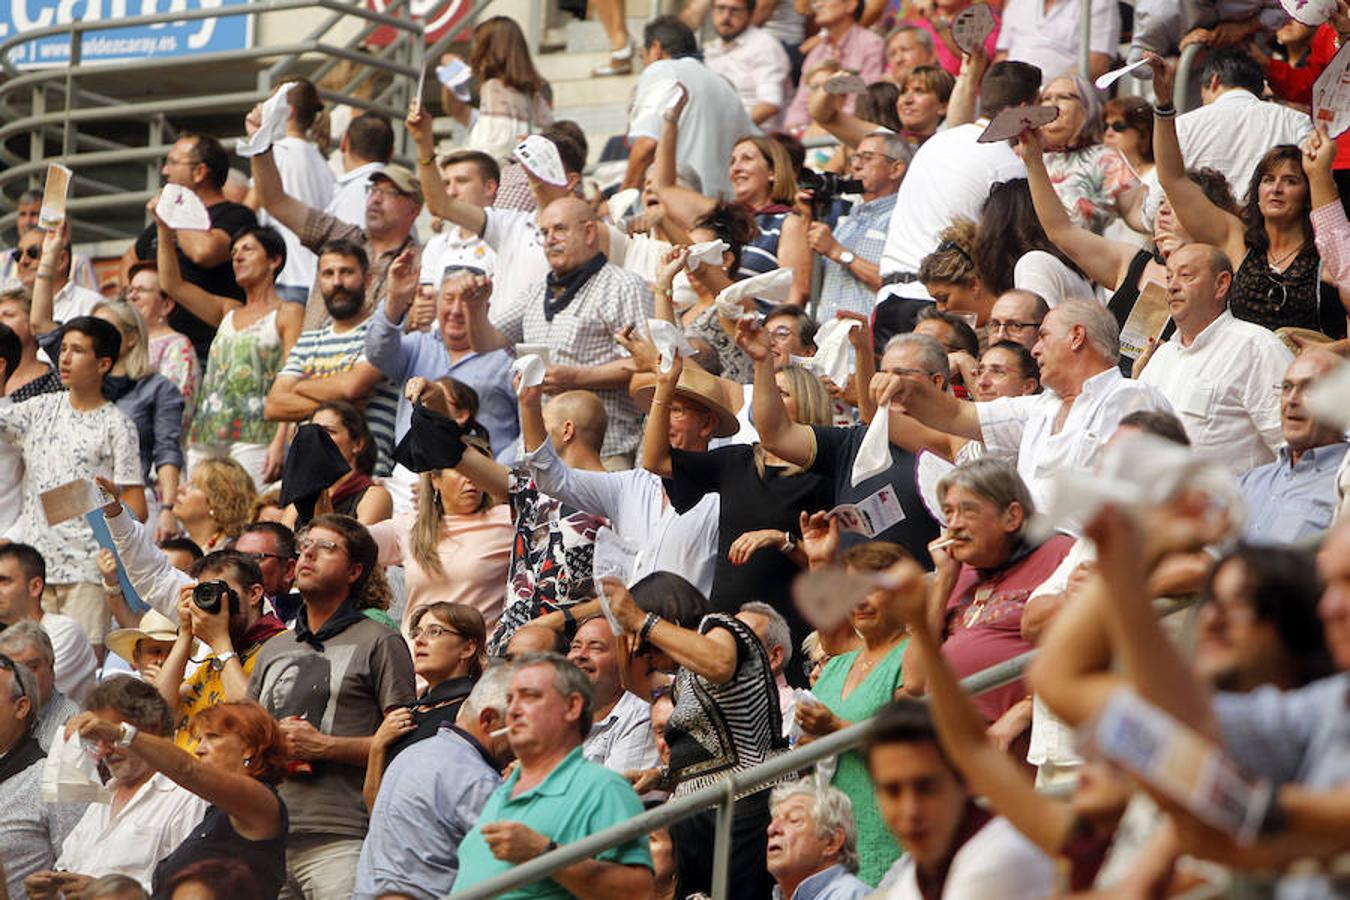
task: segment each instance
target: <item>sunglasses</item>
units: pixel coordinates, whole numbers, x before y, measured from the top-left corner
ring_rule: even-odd
[[[1106,123],[1106,127],[1115,132],[1120,133],[1128,131],[1131,127],[1128,122],[1121,120],[1117,120]]]
[[[1287,300],[1287,285],[1282,274],[1267,272],[1266,277],[1270,284],[1266,294],[1266,301],[1277,310],[1281,310]]]
[[[41,246],[37,244],[33,244],[23,249],[22,253],[27,257],[34,260],[40,259],[41,253]]]

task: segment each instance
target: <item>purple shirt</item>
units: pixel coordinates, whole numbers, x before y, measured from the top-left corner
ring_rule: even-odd
[[[868,85],[882,80],[886,66],[885,42],[882,37],[855,24],[845,34],[837,44],[830,37],[827,31],[820,31],[821,40],[805,57],[798,87],[784,122],[784,128],[790,131],[802,129],[810,123],[808,104],[810,93],[807,83],[807,74],[815,64],[828,59],[838,59],[844,68],[856,72]],[[856,97],[850,97],[844,108],[851,113]]]

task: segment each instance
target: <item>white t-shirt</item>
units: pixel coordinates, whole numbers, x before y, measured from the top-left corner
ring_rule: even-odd
[[[629,116],[628,138],[633,141],[639,138],[659,139],[663,125],[663,115],[672,97],[675,82],[683,83],[689,94],[689,100],[680,117],[677,158],[698,172],[702,180],[703,194],[710,197],[732,193],[728,172],[731,152],[737,140],[744,136],[761,133],[749,117],[735,88],[722,76],[697,59],[685,57],[657,61],[644,70],[636,86]]]
[[[1016,289],[1031,291],[1044,299],[1051,309],[1066,300],[1073,299],[1094,300],[1098,298],[1091,282],[1070,269],[1050,252],[1034,250],[1021,255],[1014,267],[1014,285]]]
[[[462,265],[472,265],[482,269],[487,276],[494,277],[496,252],[482,239],[474,236],[464,237],[458,227],[447,224],[440,233],[432,237],[423,247],[419,283],[440,285],[446,266],[451,264]]]
[[[1043,85],[1055,78],[1076,71],[1080,29],[1080,0],[1056,0],[1047,12],[1044,0],[1008,0],[1003,9],[997,51],[1007,51],[1008,59],[1033,64],[1041,69]],[[1121,26],[1117,0],[1092,0],[1090,48],[1092,52],[1114,56],[1119,48]]]
[[[1236,319],[1226,310],[1185,348],[1177,334],[1159,347],[1138,380],[1155,388],[1166,397],[1179,416],[1195,450],[1206,451],[1237,476],[1274,460],[1279,446],[1284,442],[1281,425],[1279,386],[1293,357],[1281,340],[1265,327]]]
[[[39,623],[51,639],[55,655],[55,685],[57,690],[77,703],[83,705],[86,695],[93,685],[98,664],[88,636],[76,620],[64,615],[45,612]]]
[[[546,278],[549,268],[536,219],[536,213],[490,207],[485,210],[484,242],[495,252],[497,261],[490,310],[492,314],[511,308],[524,290]]]
[[[377,162],[370,162],[357,167],[337,177],[331,202],[324,211],[347,223],[364,229],[366,225],[367,184],[371,175],[384,169],[384,164]]]
[[[11,534],[11,529],[18,526],[22,504],[23,454],[20,446],[0,441],[0,537],[23,542],[24,536],[17,531]],[[13,401],[7,397],[0,397],[0,411],[13,405]]]
[[[1007,142],[981,144],[976,141],[988,123],[982,119],[937,133],[922,145],[913,158],[896,198],[896,213],[891,216],[880,264],[883,276],[895,273],[917,273],[924,257],[933,252],[940,242],[939,235],[958,216],[978,221],[991,186],[997,182],[1026,177],[1025,166]],[[878,301],[890,295],[930,300],[921,282],[882,286],[877,296]]]
[[[53,296],[53,318],[56,322],[63,323],[77,317],[91,315],[95,307],[106,299],[101,294],[77,284],[73,281],[69,281]]]
[[[1001,900],[1042,900],[1055,894],[1056,870],[1054,862],[1019,832],[1004,817],[995,817],[959,848],[953,858],[942,892],[943,900],[980,900],[991,897]],[[897,872],[897,878],[887,895],[887,900],[923,900],[917,884],[913,857],[904,857]]]
[[[286,194],[315,209],[326,209],[332,201],[336,186],[336,180],[326,161],[315,145],[300,138],[287,137],[273,143],[273,156]],[[264,211],[260,211],[258,217],[260,223],[273,225],[282,235],[286,244],[287,262],[277,278],[277,285],[310,288],[316,276],[317,258],[315,254],[303,246],[295,234],[276,221]],[[357,224],[364,226],[364,190],[361,197],[361,220]]]

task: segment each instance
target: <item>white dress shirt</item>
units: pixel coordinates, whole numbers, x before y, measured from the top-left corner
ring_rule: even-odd
[[[77,621],[68,616],[44,611],[39,623],[47,633],[53,646],[55,659],[55,688],[78,704],[82,704],[93,685],[98,663],[87,634]]]
[[[65,323],[76,317],[92,315],[94,308],[106,299],[98,292],[77,284],[71,279],[53,296],[53,320],[60,323]]]
[[[151,887],[154,870],[158,863],[180,845],[201,821],[209,805],[202,798],[177,785],[161,773],[155,773],[115,816],[109,803],[91,803],[83,816],[65,840],[54,868],[96,877],[112,874],[124,874],[138,881],[148,891]]]
[[[1045,9],[1045,0],[1008,0],[1003,9],[996,50],[1007,53],[1008,59],[1033,64],[1041,69],[1043,85],[1062,75],[1075,73],[1077,66],[1077,54],[1080,42],[1080,0],[1055,0],[1049,9]],[[1090,52],[1114,56],[1118,50],[1121,26],[1117,0],[1091,0]]]
[[[747,113],[751,113],[756,105],[762,103],[776,106],[779,111],[763,123],[765,127],[774,127],[779,122],[788,103],[789,76],[791,69],[789,58],[781,42],[758,27],[751,26],[731,41],[719,38],[707,43],[703,57],[707,67],[726,78],[738,94]]]
[[[593,722],[591,730],[582,745],[583,756],[588,760],[622,774],[627,771],[651,768],[659,764],[659,756],[650,722],[650,705],[629,691],[625,691],[608,715]]]
[[[283,188],[286,194],[315,209],[327,209],[333,199],[336,186],[334,174],[317,146],[301,138],[287,136],[273,144],[273,158],[281,178]],[[286,264],[276,278],[277,286],[303,287],[307,293],[317,274],[317,255],[302,245],[297,235],[262,210],[258,211],[259,224],[274,226],[281,233],[286,245]],[[364,228],[365,192],[361,191],[361,218],[357,224]]]
[[[1056,433],[1053,428],[1063,400],[1051,390],[1039,395],[998,399],[976,404],[984,444],[989,455],[1014,461],[1018,470],[1036,502],[1045,502],[1047,481],[1059,470],[1092,468],[1099,450],[1115,431],[1121,418],[1137,410],[1173,411],[1165,397],[1153,387],[1123,377],[1115,365],[1085,381],[1060,430]]]
[[[324,211],[347,223],[363,229],[366,227],[366,217],[367,185],[371,175],[384,169],[384,164],[377,162],[370,162],[357,167],[337,177],[332,199]]]
[[[676,512],[666,496],[660,477],[644,469],[609,472],[582,471],[565,464],[547,439],[535,451],[524,456],[540,492],[586,512],[605,516],[618,536],[639,546],[632,576],[634,582],[654,571],[665,571],[681,575],[708,597],[711,591],[718,551],[720,494],[709,493],[683,515]]]
[[[1236,319],[1226,310],[1186,347],[1177,334],[1160,346],[1140,376],[1140,382],[1158,389],[1182,420],[1193,447],[1206,452],[1237,475],[1273,460],[1282,442],[1279,386],[1294,356],[1269,329]]]
[[[1025,166],[1007,142],[977,143],[989,121],[985,118],[975,122],[940,131],[925,142],[915,154],[897,195],[895,214],[891,216],[880,264],[882,276],[898,273],[917,274],[923,258],[935,250],[940,242],[939,233],[959,216],[978,221],[991,186],[997,182],[1026,177]],[[914,281],[905,284],[883,285],[877,296],[878,302],[890,295],[930,300],[921,282]]]

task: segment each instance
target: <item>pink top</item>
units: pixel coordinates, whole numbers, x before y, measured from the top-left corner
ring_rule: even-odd
[[[953,53],[941,39],[937,28],[929,19],[918,16],[913,16],[904,20],[904,24],[910,24],[918,27],[929,33],[937,56],[939,65],[955,77],[960,74],[961,57]],[[987,58],[993,61],[996,51],[996,45],[1001,24],[997,13],[995,13],[995,26],[985,41],[984,48]]]
[[[1315,244],[1323,266],[1338,286],[1350,282],[1350,224],[1340,201],[1334,201],[1311,211],[1311,220],[1314,232]]]
[[[509,505],[499,504],[482,513],[467,515],[445,515],[442,520],[445,532],[439,543],[438,552],[444,575],[431,575],[420,566],[412,555],[411,536],[415,513],[404,513],[368,527],[379,548],[379,563],[404,566],[408,600],[400,623],[406,633],[412,613],[420,606],[439,601],[465,604],[476,609],[484,616],[488,634],[492,631],[502,611],[514,533]]]

